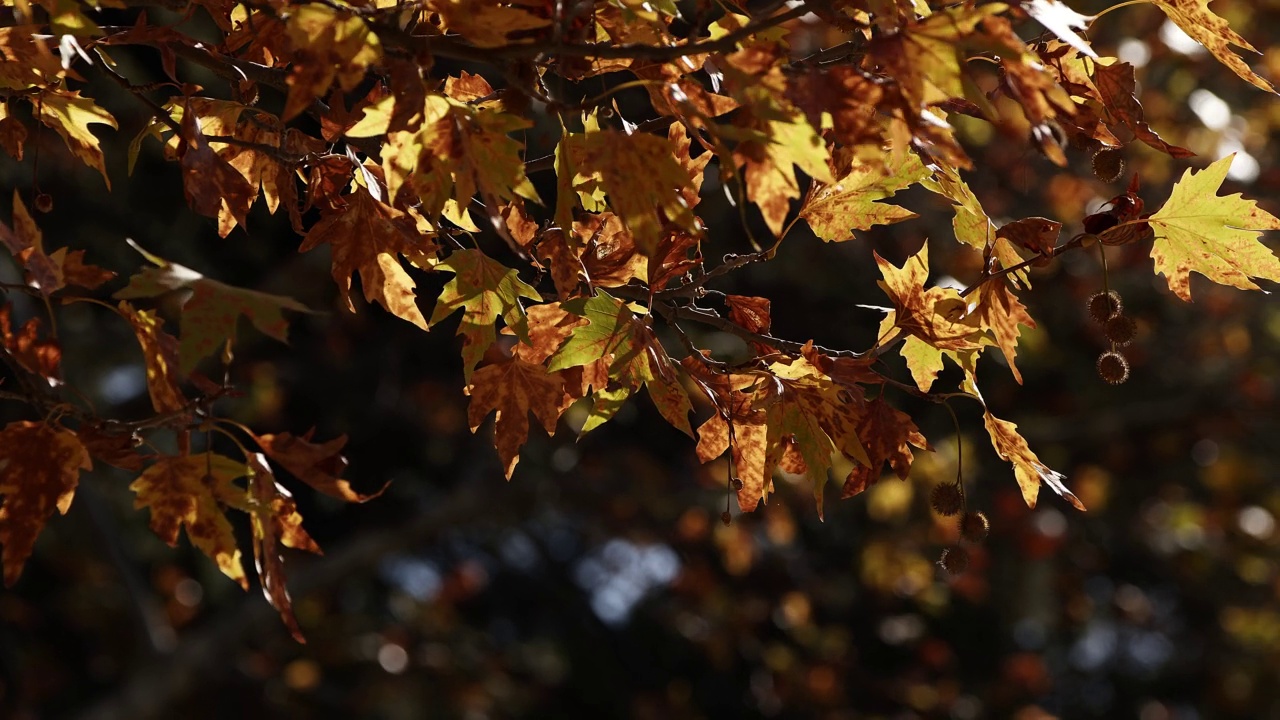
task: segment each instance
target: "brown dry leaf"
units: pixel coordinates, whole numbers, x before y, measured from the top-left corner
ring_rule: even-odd
[[[896,312],[895,325],[939,350],[969,350],[980,348],[979,330],[973,320],[967,316],[967,304],[954,288],[931,287],[926,290],[924,286],[929,274],[927,242],[918,254],[907,259],[902,268],[897,268],[873,252],[884,279],[878,283],[892,301]]]
[[[1093,82],[1099,93],[1099,98],[1110,112],[1133,132],[1135,136],[1151,147],[1176,158],[1192,157],[1196,154],[1187,149],[1166,143],[1145,121],[1143,108],[1135,96],[1136,84],[1134,67],[1130,64],[1117,62],[1110,65],[1095,63],[1092,78]]]
[[[0,102],[0,148],[16,160],[21,161],[23,157],[25,144],[28,134],[26,127],[17,119],[10,115],[8,100]]]
[[[20,421],[11,423],[0,430],[0,495],[4,496],[0,509],[0,543],[3,547],[3,565],[5,586],[11,586],[18,580],[26,560],[32,553],[36,539],[55,509],[63,515],[68,511],[82,471],[91,469],[90,456],[75,434],[67,429],[37,422]]]
[[[569,245],[565,232],[558,228],[551,228],[542,234],[536,246],[535,252],[538,259],[548,261],[550,265],[550,274],[560,300],[567,300],[578,294],[581,283],[581,278],[586,272],[578,253],[573,250]]]
[[[94,290],[116,277],[116,273],[101,267],[84,263],[85,250],[69,250],[65,248],[60,248],[49,255],[50,260],[57,266],[61,268],[61,275],[64,285],[70,287],[79,287],[90,290]]]
[[[192,210],[200,214],[217,219],[219,236],[224,237],[238,224],[244,226],[246,213],[257,195],[257,187],[249,183],[242,174],[214,151],[205,138],[195,112],[188,108],[183,115],[182,126],[188,142],[181,145],[181,164],[185,196]]]
[[[137,451],[142,438],[129,434],[113,434],[105,432],[100,425],[84,424],[77,431],[78,437],[94,459],[125,470],[140,471],[150,456],[145,457]]]
[[[354,313],[355,307],[350,298],[353,273],[360,274],[365,299],[370,302],[376,301],[393,314],[426,330],[427,323],[416,302],[415,283],[401,264],[400,255],[410,256],[434,252],[437,248],[419,233],[411,218],[404,213],[374,198],[365,188],[357,187],[353,192],[342,197],[347,203],[345,209],[323,213],[321,219],[309,231],[299,249],[306,252],[326,243],[331,245],[333,279],[344,292],[348,308]]]
[[[13,222],[15,226],[11,229],[0,221],[0,241],[11,253],[24,269],[28,283],[46,297],[65,286],[61,264],[53,260],[44,251],[42,234],[20,197],[19,192],[15,188],[13,198]]]
[[[187,405],[187,400],[179,387],[178,340],[162,330],[160,320],[154,312],[133,308],[127,301],[121,301],[119,311],[132,325],[143,352],[149,393],[153,406],[158,413],[181,412]]]
[[[848,498],[861,492],[878,481],[885,463],[902,479],[907,479],[914,457],[911,446],[927,451],[932,449],[909,416],[892,407],[880,396],[866,405],[857,428],[858,434],[870,460],[869,464],[855,466],[846,480],[842,490],[842,498]]]
[[[592,287],[617,287],[626,285],[633,280],[645,280],[648,276],[648,260],[637,248],[632,235],[624,226],[621,219],[612,213],[590,214],[573,223],[573,235],[584,249],[579,257],[587,279]]]
[[[28,371],[42,378],[51,385],[61,384],[60,362],[61,358],[61,349],[59,343],[53,338],[40,339],[40,320],[36,317],[30,318],[16,334],[12,331],[11,322],[12,305],[6,303],[0,310],[0,336],[9,355]]]
[[[788,100],[804,113],[811,126],[821,127],[824,113],[831,116],[833,138],[839,143],[852,147],[868,145],[881,146],[881,126],[877,116],[878,106],[885,95],[881,85],[866,77],[855,68],[839,65],[827,68],[806,64],[802,73],[789,76],[786,91]]]
[[[510,479],[519,459],[519,451],[528,438],[530,411],[540,421],[549,436],[554,434],[559,417],[567,406],[561,377],[548,371],[544,366],[524,361],[517,357],[508,357],[499,362],[481,367],[473,373],[467,391],[471,398],[468,410],[468,417],[472,433],[476,432],[490,413],[495,413],[495,442],[507,479]]]
[[[320,548],[302,527],[302,519],[290,494],[275,481],[264,456],[260,452],[248,455],[249,479],[249,492],[254,539],[253,546],[256,566],[263,591],[271,605],[278,611],[294,639],[301,643],[306,643],[293,612],[291,599],[287,590],[282,547],[305,550],[317,554],[322,554]]]
[[[180,530],[184,525],[190,542],[212,559],[223,573],[247,590],[248,583],[232,528],[225,514],[224,506],[246,511],[250,507],[246,491],[235,484],[236,480],[248,474],[250,469],[245,464],[219,454],[202,453],[190,455],[160,457],[129,486],[136,493],[135,508],[150,508],[150,528],[170,546],[176,546]]]
[[[288,472],[320,492],[348,502],[362,503],[377,497],[385,491],[387,484],[372,494],[362,494],[353,490],[349,482],[341,478],[349,463],[340,453],[347,441],[346,434],[322,443],[312,442],[314,428],[300,437],[287,432],[276,434],[252,435],[254,440],[269,458],[285,468]]]
[[[996,231],[996,237],[1006,240],[1023,249],[1047,257],[1052,256],[1061,230],[1061,223],[1041,217],[1032,217],[1017,220],[1003,225]]]
[[[826,242],[840,242],[852,239],[854,230],[867,230],[876,225],[890,224],[917,217],[916,213],[899,206],[877,202],[894,196],[898,192],[930,175],[914,153],[908,153],[904,162],[891,167],[889,162],[864,163],[856,159],[852,148],[839,148],[833,158],[834,183],[815,182],[806,196],[799,213],[816,235]]]
[[[471,103],[492,96],[495,91],[488,81],[482,76],[462,71],[459,77],[448,77],[445,82],[444,93],[451,98],[460,102]]]
[[[442,29],[460,34],[477,47],[497,47],[521,40],[531,41],[535,38],[530,32],[549,27],[551,23],[550,18],[538,16],[527,9],[545,7],[533,0],[505,0],[501,2],[491,2],[483,0],[427,0],[426,8],[440,17]]]

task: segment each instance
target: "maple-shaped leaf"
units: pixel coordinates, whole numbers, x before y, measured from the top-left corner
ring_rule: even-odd
[[[41,94],[38,104],[40,121],[52,128],[61,136],[72,154],[90,167],[97,169],[110,190],[110,182],[106,172],[103,155],[98,139],[88,127],[92,124],[105,124],[117,130],[117,122],[111,114],[97,105],[91,98],[81,97],[78,91],[49,90]]]
[[[1016,352],[1020,334],[1019,325],[1035,328],[1036,324],[1026,309],[1012,292],[1004,278],[998,278],[986,282],[979,288],[977,305],[972,311],[972,315],[977,319],[981,328],[991,333],[997,345],[1001,350],[1016,381],[1021,385],[1022,377],[1015,363]]]
[[[119,313],[130,322],[143,352],[149,393],[154,409],[160,413],[178,412],[187,406],[187,401],[179,386],[180,381],[178,365],[178,340],[162,330],[162,322],[154,312],[133,308],[127,301],[120,301]]]
[[[188,204],[196,213],[217,219],[219,236],[226,237],[235,226],[245,224],[247,211],[256,197],[258,189],[216,152],[206,139],[196,113],[188,109],[181,121],[185,139],[180,148],[184,193]]]
[[[549,436],[554,434],[560,415],[566,406],[562,378],[541,365],[524,361],[517,357],[510,357],[477,369],[472,375],[467,391],[471,398],[468,410],[468,417],[472,432],[476,432],[490,413],[495,413],[495,443],[507,478],[510,479],[519,459],[519,451],[528,438],[530,411],[540,421]]]
[[[1044,483],[1079,510],[1084,511],[1085,507],[1075,495],[1069,491],[1063,483],[1064,476],[1043,464],[1018,432],[1016,424],[997,418],[988,409],[984,415],[984,422],[994,448],[999,456],[1013,465],[1017,482],[1027,505],[1032,508],[1036,506],[1040,485]]]
[[[1192,157],[1196,154],[1187,149],[1167,143],[1146,123],[1144,110],[1136,97],[1136,83],[1134,67],[1127,63],[1118,62],[1107,65],[1095,62],[1093,66],[1092,81],[1107,111],[1117,118],[1133,132],[1134,136],[1153,148],[1176,158]]]
[[[909,22],[896,32],[877,37],[871,43],[867,59],[881,68],[884,73],[897,80],[906,99],[917,108],[965,96],[962,72],[964,57],[962,46],[983,19],[1005,10],[1002,4],[990,4],[979,7],[961,6],[937,12],[917,22]]]
[[[28,277],[28,284],[46,297],[65,286],[61,264],[53,260],[43,249],[43,235],[21,199],[17,189],[15,189],[13,199],[13,222],[15,226],[11,229],[0,221],[0,244],[4,245],[21,265]]]
[[[323,97],[335,80],[343,91],[350,91],[363,79],[367,67],[381,58],[382,49],[378,38],[364,19],[331,6],[319,3],[309,3],[290,8],[286,29],[286,35],[293,50],[291,69],[288,79],[289,91],[282,119],[288,121],[303,111],[317,98]]]
[[[247,455],[249,472],[249,502],[255,563],[264,595],[278,612],[295,640],[305,643],[292,608],[292,602],[286,586],[282,546],[322,554],[320,548],[302,527],[302,519],[290,494],[276,482],[264,456],[260,452]]]
[[[470,379],[472,372],[496,337],[495,322],[500,316],[522,341],[529,339],[525,312],[519,298],[540,301],[541,297],[537,290],[520,279],[516,270],[507,267],[478,250],[464,249],[456,251],[447,258],[437,263],[436,268],[454,273],[454,277],[444,286],[428,324],[433,326],[462,308],[463,316],[457,333],[464,338],[462,353],[465,376]]]
[[[352,276],[359,272],[365,299],[370,302],[376,301],[394,315],[425,329],[428,325],[416,302],[415,283],[401,264],[398,255],[413,256],[433,252],[436,248],[420,235],[412,219],[404,213],[374,198],[365,188],[357,187],[353,192],[342,197],[347,203],[345,208],[322,213],[322,217],[308,232],[298,250],[308,251],[326,243],[331,245],[333,278],[344,293],[348,308],[354,313],[355,307],[350,298]]]
[[[287,342],[288,324],[283,314],[284,310],[308,312],[307,307],[290,298],[234,287],[205,277],[194,270],[151,254],[130,241],[155,267],[146,267],[131,278],[128,286],[112,296],[122,300],[157,297],[182,288],[191,289],[190,297],[182,304],[180,324],[180,368],[183,374],[189,374],[201,359],[219,351],[236,336],[237,322],[240,316],[246,317],[259,331],[282,342]]]
[[[1199,172],[1188,169],[1175,185],[1169,198],[1157,212],[1145,219],[1156,235],[1151,250],[1156,272],[1165,275],[1170,289],[1186,302],[1191,300],[1189,276],[1191,272],[1197,272],[1217,283],[1243,289],[1259,289],[1250,278],[1260,278],[1280,282],[1280,259],[1257,238],[1263,230],[1280,230],[1280,219],[1259,208],[1254,200],[1245,200],[1239,193],[1226,196],[1216,195],[1234,159],[1233,153],[1213,163]]]
[[[841,148],[833,159],[836,179],[833,184],[814,182],[800,210],[800,216],[806,220],[815,234],[826,242],[839,242],[852,239],[852,230],[867,230],[875,225],[890,224],[916,217],[916,213],[901,207],[878,202],[919,181],[929,174],[914,154],[907,154],[908,162],[891,168],[888,163],[863,163],[856,158],[851,148]]]
[[[857,465],[851,470],[843,486],[841,496],[847,498],[860,493],[877,482],[886,463],[899,478],[905,480],[908,476],[914,457],[911,446],[928,451],[932,449],[909,416],[894,408],[880,396],[868,403],[862,414],[857,430],[871,463]]]
[[[541,3],[531,0],[507,0],[503,2],[490,2],[482,0],[429,0],[424,4],[429,11],[438,14],[442,28],[459,34],[478,47],[496,47],[517,41],[510,37],[519,34],[528,43],[536,38],[531,32],[548,27],[551,23],[550,18],[536,14],[530,10],[547,7]]]
[[[685,196],[692,188],[691,174],[677,162],[673,145],[667,138],[641,133],[625,134],[610,129],[573,136],[572,150],[576,152],[575,168],[578,175],[590,177],[608,197],[610,206],[632,234],[641,253],[648,257],[653,256],[663,235],[662,217],[691,232],[696,232],[698,227]]]
[[[1231,29],[1226,20],[1209,10],[1210,0],[1150,0],[1158,7],[1185,33],[1205,47],[1221,62],[1242,78],[1260,89],[1272,93],[1276,92],[1272,84],[1255,73],[1231,47],[1234,46],[1253,53],[1259,52],[1247,40]]]
[[[996,228],[974,193],[964,181],[957,168],[944,164],[934,165],[933,175],[920,181],[922,186],[950,200],[953,204],[955,214],[953,223],[956,239],[960,242],[979,250],[984,249],[994,236]]]
[[[893,302],[896,313],[895,323],[897,327],[939,349],[946,350],[968,350],[980,347],[980,342],[976,336],[979,331],[974,321],[967,317],[967,303],[954,288],[933,287],[925,289],[924,285],[929,275],[928,248],[927,242],[917,254],[907,259],[900,269],[873,252],[884,279],[878,283]]]
[[[20,421],[11,423],[0,430],[0,495],[5,496],[0,506],[0,543],[3,547],[3,567],[5,584],[10,587],[18,580],[26,560],[31,554],[37,537],[55,510],[64,515],[68,511],[82,471],[91,469],[90,455],[75,434],[68,430],[39,422]]]
[[[61,384],[61,347],[55,339],[40,337],[40,320],[35,317],[30,318],[17,333],[13,332],[11,324],[12,305],[6,303],[0,310],[0,338],[10,357],[28,371],[42,378],[51,385]]]
[[[66,248],[60,248],[48,255],[54,265],[60,268],[62,280],[65,286],[79,287],[90,290],[96,289],[116,277],[116,273],[101,267],[84,262],[85,250],[70,250]]]
[[[742,484],[737,493],[739,506],[745,512],[753,511],[771,493],[773,466],[768,465],[768,429],[767,414],[753,406],[756,390],[769,379],[767,375],[757,372],[716,372],[698,357],[690,356],[681,361],[685,370],[716,405],[716,412],[697,429],[698,441],[695,451],[700,462],[707,463],[730,451],[732,467]]]
[[[602,291],[593,296],[560,304],[568,312],[587,319],[587,324],[573,329],[566,342],[547,361],[548,370],[553,371],[605,362],[609,380],[618,387],[596,387],[596,406],[582,432],[590,431],[613,415],[627,396],[644,384],[661,415],[675,427],[688,435],[693,435],[687,416],[692,409],[687,393],[679,382],[674,365],[654,334],[646,319],[636,316],[626,304]]]
[[[735,162],[745,171],[746,196],[757,205],[768,226],[775,236],[780,235],[792,200],[800,197],[800,189],[793,167],[798,167],[815,180],[832,185],[836,183],[829,166],[829,155],[825,144],[801,112],[793,111],[784,115],[784,119],[768,119],[761,123],[756,138],[749,138],[738,144],[733,153]]]
[[[372,494],[362,494],[353,489],[348,481],[341,478],[349,463],[341,452],[347,441],[347,435],[341,435],[331,440],[320,443],[312,442],[314,429],[301,436],[297,436],[287,432],[276,434],[251,435],[254,440],[271,460],[285,468],[288,472],[317,490],[332,497],[349,502],[362,503],[382,495],[389,483]]]
[[[247,475],[249,470],[246,464],[219,454],[207,452],[198,454],[160,457],[141,474],[129,487],[136,494],[135,509],[150,508],[150,528],[170,546],[176,546],[180,530],[184,525],[190,542],[212,559],[223,573],[247,590],[248,584],[232,528],[223,510],[224,505],[246,511],[249,503],[246,491],[235,484],[236,480]]]

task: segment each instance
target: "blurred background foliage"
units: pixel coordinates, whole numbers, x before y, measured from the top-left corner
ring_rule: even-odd
[[[90,71],[93,95],[120,120],[121,133],[105,138],[111,193],[47,131],[39,133],[39,182],[56,206],[40,220],[51,244],[87,248],[90,260],[127,274],[142,263],[123,238],[223,281],[295,297],[327,314],[295,317],[290,348],[245,335],[232,373],[245,394],[223,409],[257,429],[349,434],[350,478],[364,491],[392,483],[384,497],[349,507],[309,492],[296,493],[308,528],[328,554],[293,558],[291,585],[307,645],[295,644],[261,596],[243,593],[188,545],[171,550],[150,533],[120,471],[100,468],[83,484],[69,516],[52,521],[17,587],[0,593],[0,714],[7,717],[166,718],[262,717],[481,718],[547,717],[704,718],[1254,718],[1280,716],[1280,441],[1280,308],[1270,298],[1194,281],[1191,306],[1168,293],[1141,247],[1110,253],[1110,281],[1139,325],[1127,384],[1108,387],[1093,369],[1105,339],[1084,311],[1085,299],[1103,285],[1096,254],[1071,254],[1033,274],[1034,290],[1022,296],[1041,327],[1023,336],[1020,388],[991,352],[979,374],[993,411],[1018,423],[1044,461],[1063,472],[1090,512],[1078,514],[1049,492],[1034,511],[1024,507],[1008,467],[990,452],[977,408],[957,404],[970,505],[989,514],[993,531],[965,574],[948,578],[934,562],[959,533],[927,506],[928,490],[956,473],[957,437],[944,410],[895,394],[890,399],[914,415],[937,452],[920,456],[908,482],[888,479],[853,500],[828,502],[826,522],[818,522],[808,487],[783,480],[767,507],[722,526],[727,467],[696,464],[692,442],[669,427],[643,399],[579,442],[570,428],[530,441],[513,482],[505,483],[487,435],[468,432],[453,320],[427,335],[371,307],[350,315],[338,305],[323,250],[301,255],[287,221],[261,211],[226,240],[184,206],[177,170],[149,143],[131,179],[126,178],[125,145],[147,120],[145,109]],[[1241,81],[1187,39],[1152,6],[1138,5],[1106,15],[1090,35],[1097,48],[1137,66],[1147,118],[1165,139],[1198,152],[1197,164],[1237,152],[1226,192],[1242,191],[1280,213],[1280,103]],[[981,258],[951,241],[949,211],[926,193],[901,196],[922,218],[831,246],[797,230],[777,258],[728,278],[720,289],[773,298],[774,330],[785,337],[858,350],[870,345],[881,315],[859,304],[883,305],[871,250],[897,263],[929,241],[936,282],[976,278]],[[1127,173],[1110,186],[1091,177],[1087,153],[1070,151],[1071,168],[1057,168],[1025,143],[1017,117],[993,125],[958,119],[977,169],[966,178],[997,222],[1042,214],[1064,222],[1066,237],[1136,172],[1151,209],[1186,166],[1138,143],[1126,147]],[[129,329],[86,304],[59,316],[68,377],[107,413],[129,418],[147,413],[144,370]],[[1254,66],[1280,79],[1280,2],[1218,1],[1213,8],[1264,52]],[[712,231],[706,256],[749,250],[736,213],[710,170],[700,213]],[[22,163],[0,162],[0,186],[31,190],[35,151]],[[156,58],[118,51],[137,82],[160,78]],[[528,135],[531,158],[553,148],[556,128],[546,123]],[[695,341],[728,355],[745,351],[734,338],[702,333]],[[800,22],[797,55],[832,40]],[[643,121],[644,93],[623,94],[622,114]],[[419,273],[422,297],[434,297],[444,279]],[[40,311],[14,295],[19,320]],[[542,174],[540,193],[553,198],[553,177]],[[1099,12],[1104,4],[1072,2],[1078,11]]]

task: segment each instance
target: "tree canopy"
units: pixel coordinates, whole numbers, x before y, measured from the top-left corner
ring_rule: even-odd
[[[1280,220],[1237,193],[1224,194],[1235,154],[1202,164],[1147,124],[1135,64],[1101,53],[1087,37],[1122,11],[1083,15],[1054,0],[1000,3],[863,0],[782,3],[489,0],[402,2],[163,0],[3,0],[0,148],[30,165],[0,236],[23,277],[5,285],[3,398],[26,408],[0,432],[0,535],[6,584],[17,583],[46,523],[70,509],[85,473],[107,464],[131,473],[135,502],[159,537],[174,546],[182,533],[231,580],[248,589],[246,539],[265,595],[300,641],[286,583],[282,547],[319,553],[287,484],[349,502],[372,501],[382,489],[348,483],[344,436],[258,427],[236,413],[247,386],[236,362],[252,333],[287,342],[290,325],[317,314],[313,304],[215,279],[132,242],[136,268],[123,279],[101,265],[129,240],[118,234],[111,249],[46,243],[41,224],[77,210],[78,199],[41,190],[46,167],[99,176],[106,192],[161,174],[226,245],[280,241],[281,215],[304,255],[327,254],[342,312],[387,313],[405,322],[394,333],[453,330],[471,432],[490,434],[506,478],[515,476],[535,418],[545,432],[591,433],[640,401],[683,435],[701,463],[714,463],[743,512],[767,502],[783,480],[807,482],[821,516],[833,481],[841,498],[855,497],[890,475],[905,479],[936,440],[921,433],[919,414],[955,410],[975,402],[991,445],[1030,508],[1046,487],[1080,511],[1086,506],[1009,420],[996,416],[979,388],[979,372],[1023,378],[1017,363],[1036,272],[1072,257],[1096,257],[1102,272],[1086,309],[1105,335],[1095,367],[1101,382],[1124,384],[1137,327],[1107,275],[1107,258],[1146,254],[1176,300],[1192,301],[1192,275],[1246,291],[1280,279],[1280,261],[1259,239]],[[785,297],[735,294],[733,278],[796,252],[837,253],[845,247],[878,276],[878,303],[857,309],[868,344],[835,348],[773,319]],[[967,180],[987,171],[966,141],[985,131],[1022,150],[1024,166],[1120,184],[1106,203],[1052,219],[986,208]],[[63,371],[64,354],[96,352],[59,318],[83,305],[130,330],[140,346],[151,409],[122,417],[105,411]],[[1257,50],[1203,2],[1150,1],[1261,98],[1276,91],[1246,60]],[[954,480],[932,490],[933,509],[956,520],[959,534],[939,562],[961,573],[990,521],[966,500],[963,461]],[[951,230],[929,238],[959,276],[932,271],[930,243],[888,259],[861,241],[874,231],[946,211]],[[1137,144],[1185,166],[1166,199],[1150,193],[1123,162]],[[104,127],[129,137],[125,175],[102,148]],[[146,118],[135,127],[117,120],[117,105]],[[168,166],[145,162],[160,147]]]

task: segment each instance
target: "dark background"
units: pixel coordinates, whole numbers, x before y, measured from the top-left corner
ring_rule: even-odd
[[[350,435],[348,477],[364,491],[392,482],[387,494],[363,506],[342,506],[285,477],[325,557],[292,556],[291,587],[307,645],[295,644],[259,592],[243,593],[184,541],[173,550],[152,535],[122,472],[100,468],[83,480],[68,517],[51,520],[17,586],[0,592],[0,716],[21,718],[420,717],[841,718],[1255,718],[1280,716],[1280,609],[1277,387],[1280,311],[1270,297],[1193,281],[1194,304],[1182,304],[1153,273],[1144,247],[1110,252],[1110,281],[1139,325],[1127,384],[1109,387],[1093,369],[1105,340],[1083,305],[1103,284],[1096,254],[1075,254],[1036,272],[1024,300],[1041,327],[1023,335],[1020,388],[990,352],[979,377],[994,414],[1017,422],[1043,461],[1064,473],[1090,512],[1079,514],[1046,489],[1034,511],[1024,507],[1009,467],[991,452],[978,407],[958,404],[970,504],[991,516],[992,538],[973,550],[972,570],[951,579],[934,562],[957,537],[953,522],[928,510],[927,491],[956,472],[957,443],[944,410],[890,394],[916,418],[937,452],[920,453],[909,481],[888,480],[847,502],[829,485],[825,523],[818,521],[808,486],[781,478],[770,504],[723,527],[726,467],[696,462],[691,441],[665,424],[644,398],[580,442],[565,423],[552,439],[535,429],[511,484],[504,482],[486,427],[468,432],[454,318],[427,335],[373,307],[347,314],[329,277],[326,249],[298,255],[299,236],[260,207],[226,240],[184,205],[178,170],[150,139],[132,179],[125,174],[125,147],[146,121],[146,109],[88,68],[92,94],[119,119],[121,131],[102,135],[113,190],[71,157],[51,130],[34,135],[26,162],[0,161],[0,187],[32,191],[34,145],[39,145],[39,184],[55,201],[54,213],[39,217],[48,247],[86,248],[91,260],[127,275],[143,263],[123,238],[228,283],[293,296],[325,314],[294,317],[290,347],[272,343],[244,326],[233,375],[246,395],[219,408],[257,430]],[[976,278],[980,257],[952,241],[947,206],[925,193],[900,196],[921,218],[831,246],[797,230],[774,261],[738,272],[717,289],[772,298],[776,334],[835,347],[867,348],[881,317],[858,304],[883,305],[871,250],[899,263],[928,239],[935,280]],[[1245,174],[1228,186],[1279,212],[1280,164],[1270,140],[1280,106],[1204,54],[1182,55],[1157,9],[1139,5],[1099,20],[1098,49],[1147,60],[1138,71],[1149,121],[1165,138],[1200,153],[1199,165],[1236,149]],[[1069,151],[1072,167],[1060,170],[1000,127],[960,122],[978,170],[965,176],[996,222],[1039,214],[1060,219],[1067,234],[1138,171],[1151,209],[1186,165],[1131,144],[1125,177],[1109,186],[1091,178],[1087,153]],[[126,325],[103,311],[81,304],[59,314],[67,377],[113,417],[141,417],[149,411],[140,354]],[[1265,53],[1249,60],[1272,78],[1280,77],[1279,4],[1219,1],[1214,7]],[[750,249],[711,172],[698,211],[712,231],[706,257]],[[154,57],[118,52],[139,83],[156,71]],[[695,341],[731,356],[743,346],[734,338],[695,332]],[[416,273],[425,309],[448,278]],[[549,151],[556,137],[537,128],[529,135],[530,157]],[[179,69],[217,94],[221,84],[195,67]],[[41,311],[13,294],[20,320]],[[1230,108],[1225,125],[1213,116],[1214,96]],[[954,386],[959,374],[949,368],[936,387]],[[534,178],[549,199],[554,178]]]

